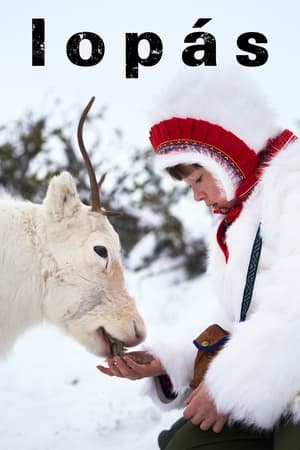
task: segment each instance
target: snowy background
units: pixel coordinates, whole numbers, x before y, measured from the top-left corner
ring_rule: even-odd
[[[276,1],[260,0],[245,3],[234,0],[193,1],[155,0],[148,2],[130,0],[126,2],[86,0],[82,2],[64,0],[47,2],[12,0],[2,4],[0,22],[1,30],[0,51],[1,55],[0,122],[6,124],[18,118],[29,109],[37,112],[53,110],[53,99],[60,98],[67,112],[81,110],[91,96],[96,95],[99,104],[108,104],[108,127],[121,126],[130,146],[146,146],[148,133],[147,106],[172,75],[182,68],[181,54],[185,46],[183,42],[186,35],[193,31],[192,26],[199,17],[213,17],[212,21],[203,29],[214,34],[217,41],[217,64],[219,71],[227,64],[237,64],[235,56],[239,51],[236,46],[237,36],[247,31],[259,31],[268,37],[269,62],[260,68],[249,69],[272,99],[286,126],[295,127],[300,117],[299,105],[300,95],[299,85],[300,73],[299,55],[300,33],[298,20],[300,8],[297,0]],[[115,450],[153,450],[157,448],[156,437],[161,429],[168,426],[179,416],[180,412],[163,413],[142,394],[143,381],[133,382],[106,377],[95,368],[100,361],[51,326],[44,324],[21,337],[9,357],[0,363],[0,450],[80,450]],[[189,328],[188,314],[196,317],[195,308],[201,300],[206,304],[209,298],[205,277],[189,282],[182,282],[180,273],[148,277],[141,273],[135,274],[128,272],[127,277],[128,285],[147,324],[149,336],[168,333],[168,329]],[[163,58],[157,66],[141,69],[139,80],[126,80],[124,38],[126,32],[141,32],[153,31],[162,38],[164,46]],[[106,52],[103,62],[92,68],[80,68],[73,65],[66,59],[65,44],[71,35],[81,31],[94,31],[105,40]],[[46,67],[31,67],[31,21],[34,17],[46,18]],[[193,228],[193,233],[206,234],[209,220],[205,209],[192,205],[185,210],[186,226]],[[165,268],[166,261],[159,261],[156,272]]]

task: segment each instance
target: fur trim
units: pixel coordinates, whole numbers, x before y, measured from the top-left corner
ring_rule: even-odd
[[[201,277],[197,283],[200,294],[202,290],[206,293],[205,298],[201,298],[195,297],[188,305],[188,309],[183,310],[179,322],[176,326],[176,328],[169,326],[162,329],[158,332],[156,327],[152,331],[148,329],[148,335],[147,340],[142,346],[142,348],[160,360],[166,372],[170,378],[177,397],[173,400],[164,399],[154,379],[146,379],[144,385],[144,393],[151,396],[153,402],[165,410],[171,409],[184,406],[183,401],[186,395],[190,390],[189,384],[192,378],[193,372],[194,362],[197,350],[192,341],[198,336],[201,331],[209,326],[213,320],[217,320],[219,324],[225,328],[227,324],[224,320],[223,314],[217,308],[217,304],[216,299],[212,293],[208,294],[209,285],[209,281],[207,277]],[[200,308],[201,314],[198,313]],[[154,333],[153,337],[150,333]],[[188,329],[186,325],[188,322]]]
[[[179,152],[163,155],[156,155],[155,160],[155,164],[156,168],[161,170],[170,167],[174,166],[178,164],[198,164],[202,166],[211,173],[215,180],[218,186],[222,191],[225,195],[227,200],[232,200],[234,197],[236,189],[238,185],[238,181],[235,177],[231,176],[225,168],[210,157],[206,155],[194,152],[187,153]]]
[[[184,405],[184,401],[187,396],[191,393],[191,388],[187,386],[185,388],[181,388],[177,393],[176,397],[171,400],[166,398],[160,386],[159,387],[159,382],[156,377],[152,377],[145,380],[142,390],[142,394],[148,396],[152,399],[153,403],[161,409],[167,411],[171,410],[175,408],[182,408]]]
[[[180,395],[184,392],[189,385],[191,378],[190,374],[192,373],[193,367],[193,362],[196,355],[196,348],[192,345],[190,345],[194,336],[192,333],[189,337],[183,335],[179,345],[177,341],[175,342],[167,342],[167,340],[157,341],[151,345],[147,345],[147,351],[156,358],[160,359],[161,362],[172,381],[174,392]]]
[[[151,112],[151,126],[161,121],[174,117],[189,117],[205,120],[220,125],[233,133],[245,142],[249,147],[258,152],[262,149],[268,139],[275,136],[279,131],[275,113],[253,79],[240,70],[236,69],[227,70],[215,68],[211,70],[207,69],[179,76],[170,83],[171,88],[166,89],[166,93],[160,96]]]

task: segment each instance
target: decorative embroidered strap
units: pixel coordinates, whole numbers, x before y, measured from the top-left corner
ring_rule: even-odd
[[[252,296],[257,272],[258,264],[260,257],[262,245],[262,239],[260,233],[260,225],[259,225],[252,248],[250,259],[248,267],[241,308],[240,318],[240,322],[245,321],[248,310],[251,303]],[[230,338],[229,333],[222,329],[217,325],[213,325],[207,328],[197,339],[193,340],[193,344],[197,347],[197,349],[204,352],[211,351],[211,352],[216,350],[223,346]],[[218,327],[218,329],[224,331],[223,335],[219,336],[219,339],[210,340],[203,338],[202,337],[205,332],[207,333],[209,329],[214,327]]]
[[[260,233],[260,225],[259,225],[255,238],[250,258],[247,274],[245,286],[243,294],[240,317],[241,322],[246,320],[246,316],[251,302],[253,291],[255,281],[257,272],[258,264],[261,252],[262,244],[262,239]]]

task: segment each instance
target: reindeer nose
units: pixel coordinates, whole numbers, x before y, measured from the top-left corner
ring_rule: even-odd
[[[133,321],[133,325],[135,336],[137,343],[138,343],[142,342],[145,338],[146,334],[145,332],[145,328],[143,323],[140,324],[140,328],[137,324],[135,320]]]

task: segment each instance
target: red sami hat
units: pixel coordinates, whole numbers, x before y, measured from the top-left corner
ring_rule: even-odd
[[[257,166],[259,153],[265,146],[268,139],[278,134],[278,128],[274,112],[252,79],[240,71],[222,70],[216,71],[203,71],[190,76],[186,74],[182,77],[174,80],[159,98],[156,109],[152,113],[152,126],[150,132],[150,139],[156,155],[157,166],[162,169],[180,164],[198,164],[202,166],[212,174],[228,200],[234,199],[237,187],[243,180],[247,179]]]
[[[156,162],[158,167],[162,169],[180,164],[198,164],[202,166],[212,174],[224,192],[228,201],[234,197],[237,186],[253,172],[258,162],[258,157],[255,151],[250,148],[247,144],[234,134],[220,126],[201,119],[172,117],[174,118],[161,121],[153,126],[150,131],[150,140],[156,154]]]

